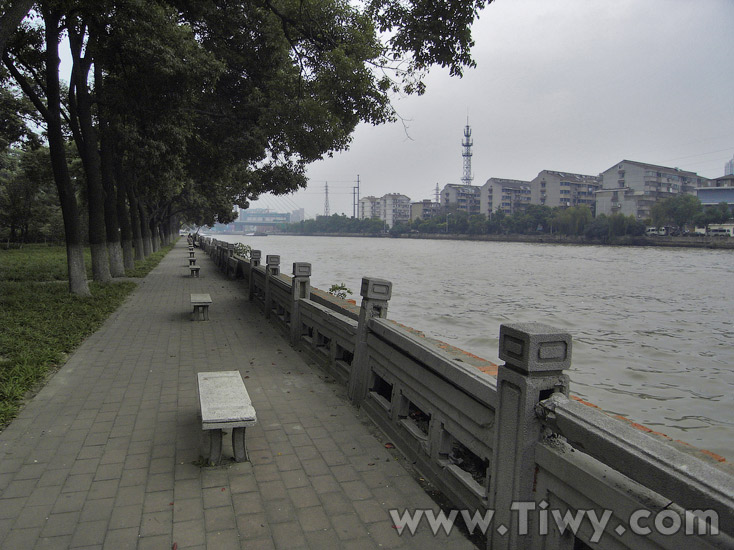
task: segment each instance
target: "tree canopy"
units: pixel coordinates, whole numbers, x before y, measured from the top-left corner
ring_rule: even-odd
[[[426,71],[435,64],[460,77],[464,68],[473,66],[471,24],[489,0],[369,0],[358,4],[344,0],[100,0],[44,0],[29,12],[31,3],[17,1],[0,3],[3,26],[2,41],[2,134],[7,143],[20,141],[28,127],[10,113],[20,113],[24,95],[32,104],[48,144],[63,214],[69,252],[81,243],[76,189],[63,163],[68,147],[77,148],[84,168],[85,197],[94,276],[98,281],[121,274],[134,247],[136,258],[152,250],[168,234],[173,220],[209,223],[230,221],[233,203],[245,208],[263,192],[288,193],[306,185],[305,165],[346,148],[358,123],[380,124],[396,118],[390,99],[396,93],[423,93]],[[59,48],[67,36],[73,67],[68,79],[59,78]]]

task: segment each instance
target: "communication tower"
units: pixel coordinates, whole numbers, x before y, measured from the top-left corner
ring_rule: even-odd
[[[464,138],[462,142],[463,148],[463,175],[461,179],[464,185],[471,185],[473,178],[471,166],[473,140],[471,138],[471,129],[468,122],[468,116],[467,119],[467,124],[464,130]]]

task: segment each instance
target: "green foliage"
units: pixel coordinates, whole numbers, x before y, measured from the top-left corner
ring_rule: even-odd
[[[246,245],[242,243],[236,243],[234,249],[234,253],[237,255],[249,260],[251,256],[252,248],[250,245]]]
[[[106,317],[118,307],[135,287],[135,283],[125,282],[104,285],[90,284],[92,296],[87,299],[69,295],[66,285],[57,283],[33,282],[29,279],[22,281],[0,281],[0,325],[3,329],[0,333],[0,348],[2,352],[0,359],[0,426],[14,418],[24,394],[40,381],[50,369],[61,364],[66,356],[87,336],[99,328]]]
[[[681,228],[687,225],[691,225],[702,210],[702,206],[700,200],[695,196],[687,194],[682,194],[667,198],[654,204],[651,210],[652,222],[655,227],[663,227],[672,225]]]
[[[15,243],[40,242],[63,242],[64,232],[63,223],[49,158],[48,147],[28,151],[13,149],[0,154],[0,238]]]
[[[353,294],[352,290],[347,287],[343,282],[338,284],[332,284],[330,288],[329,288],[327,292],[332,295],[336,296],[337,298],[346,299],[348,295],[352,295]]]
[[[286,230],[290,232],[304,234],[332,233],[351,234],[365,234],[376,235],[384,232],[386,230],[384,221],[377,219],[364,219],[362,220],[349,217],[343,214],[334,214],[328,217],[322,216],[286,226]]]

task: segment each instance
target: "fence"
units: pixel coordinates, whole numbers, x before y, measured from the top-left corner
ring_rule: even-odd
[[[364,277],[359,308],[310,287],[311,264],[293,263],[293,277],[280,274],[280,256],[268,255],[263,267],[259,250],[248,260],[234,255],[233,245],[205,238],[198,242],[224,273],[247,281],[250,299],[261,305],[263,313],[287,334],[292,344],[308,353],[348,389],[349,399],[370,417],[418,470],[458,508],[476,511],[491,524],[486,531],[488,549],[531,548],[734,548],[734,477],[730,464],[696,449],[664,439],[641,426],[622,421],[569,396],[569,378],[564,372],[570,367],[572,343],[570,335],[538,323],[501,325],[499,356],[504,362],[493,377],[488,363],[450,349],[387,319],[391,282]]]

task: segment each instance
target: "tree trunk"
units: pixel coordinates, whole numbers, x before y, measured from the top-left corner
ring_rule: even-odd
[[[148,214],[147,209],[140,199],[138,203],[140,215],[140,222],[143,244],[143,251],[146,258],[152,254],[152,242],[151,235],[150,218]]]
[[[127,185],[127,192],[130,204],[129,211],[131,222],[131,226],[133,237],[133,242],[135,249],[135,254],[134,259],[137,261],[141,261],[145,259],[144,247],[141,216],[140,215],[140,208],[134,188],[134,184]]]
[[[73,32],[68,32],[73,61],[72,82],[69,93],[71,110],[75,108],[79,126],[79,132],[74,132],[74,137],[81,156],[86,176],[89,223],[89,239],[92,258],[92,272],[94,280],[100,282],[110,282],[112,278],[107,247],[107,240],[105,222],[105,196],[101,178],[101,165],[98,147],[98,134],[93,122],[92,101],[88,87],[90,63],[87,58],[90,54],[88,46],[85,58],[81,57],[83,37]]]
[[[101,180],[104,191],[104,216],[111,277],[125,277],[125,270],[117,208],[117,195],[114,183],[114,158],[113,143],[106,111],[103,100],[99,107],[100,147]],[[94,75],[95,79],[95,85],[100,94],[104,95],[104,82],[102,73],[99,63],[95,63]]]
[[[48,139],[52,168],[61,206],[65,234],[70,293],[81,296],[91,296],[87,281],[81,225],[75,190],[70,178],[66,159],[65,144],[61,121],[61,100],[58,70],[59,65],[58,46],[59,41],[58,14],[46,11],[44,15],[46,30],[46,72],[48,109],[46,118]]]
[[[160,250],[160,236],[159,225],[155,219],[151,219],[150,225],[151,227],[151,237],[152,251],[156,252]]]
[[[135,267],[134,261],[133,238],[132,225],[126,199],[127,193],[125,176],[121,169],[121,163],[116,162],[116,184],[116,195],[118,219],[120,226],[120,234],[124,268],[129,271]]]

